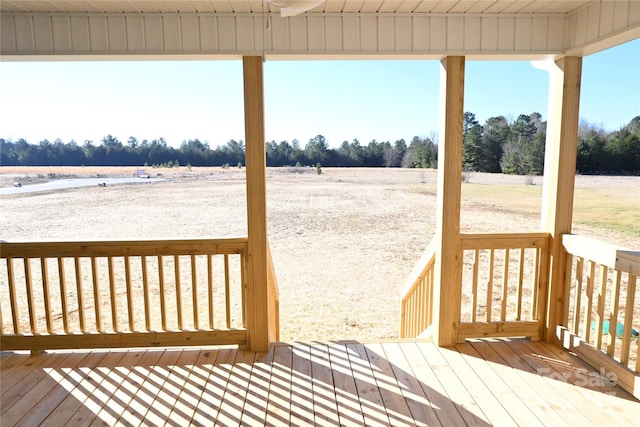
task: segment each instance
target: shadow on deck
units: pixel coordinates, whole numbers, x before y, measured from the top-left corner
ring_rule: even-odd
[[[279,343],[272,346],[268,353],[254,353],[232,348],[205,348],[92,351],[57,351],[34,356],[21,352],[1,352],[1,425],[101,425],[157,425],[167,423],[174,425],[478,425],[635,425],[640,403],[615,384],[615,378],[603,377],[579,359],[556,347],[523,339],[470,340],[453,348],[439,348],[429,341]]]

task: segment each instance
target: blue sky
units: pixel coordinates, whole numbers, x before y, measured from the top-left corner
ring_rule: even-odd
[[[150,140],[164,137],[170,145],[177,146],[184,140],[197,138],[215,147],[231,139],[244,140],[242,81],[242,64],[238,61],[52,62],[0,62],[0,137],[14,139],[23,138],[34,144],[43,139],[83,142],[88,139],[98,143],[108,133],[125,142],[130,136]],[[356,138],[365,145],[373,139],[380,141],[435,135],[438,129],[439,67],[438,61],[267,61],[264,70],[265,77],[266,139],[279,141],[298,139],[302,145],[317,134],[323,134],[333,148]],[[640,113],[640,39],[584,58],[580,117],[610,131],[618,129]],[[475,113],[480,122],[498,114],[513,120],[520,114],[539,112],[547,119],[548,73],[535,68],[527,61],[498,62],[494,61],[466,61],[465,110]]]

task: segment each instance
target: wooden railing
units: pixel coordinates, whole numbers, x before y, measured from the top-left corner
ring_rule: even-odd
[[[247,344],[244,291],[245,285],[244,273],[247,248],[247,238],[221,239],[130,241],[44,242],[0,242],[0,256],[4,261],[0,267],[0,329],[2,350],[22,349],[35,350],[66,348],[89,348]]]
[[[640,369],[638,336],[640,331],[640,288],[637,283],[640,272],[640,251],[632,251],[589,238],[575,235],[563,235],[563,244],[567,257],[565,287],[565,301],[563,325],[558,328],[558,337],[564,346],[598,369],[605,369],[607,377],[613,377],[618,384],[640,399]]]
[[[537,341],[541,333],[546,291],[548,263],[549,233],[482,234],[462,234],[460,237],[463,262],[461,314],[458,330],[458,341],[476,337],[525,336]]]
[[[434,280],[435,252],[435,243],[432,241],[414,268],[407,280],[403,289],[401,307],[401,321],[400,334],[401,338],[415,338],[421,336],[425,337],[430,335],[430,330],[433,320],[433,302]]]
[[[279,341],[279,290],[269,243],[267,245],[267,273],[268,295],[269,330],[268,333],[270,342],[275,342]]]

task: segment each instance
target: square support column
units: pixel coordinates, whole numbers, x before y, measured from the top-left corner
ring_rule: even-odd
[[[543,339],[547,342],[557,342],[555,335],[557,325],[563,322],[567,301],[565,301],[565,286],[566,254],[562,246],[562,234],[570,233],[572,228],[572,220],[576,166],[582,57],[565,57],[556,61],[550,70],[549,113],[546,141],[545,164],[541,225],[543,230],[551,233],[549,275],[546,312],[543,327]]]
[[[462,255],[460,239],[460,217],[462,170],[464,87],[465,58],[461,56],[445,57],[441,62],[440,93],[440,123],[438,153],[437,212],[435,276],[434,281],[434,339],[438,346],[450,346],[456,343],[460,317],[462,267]]]
[[[243,58],[244,99],[246,154],[247,223],[248,227],[248,249],[246,269],[246,295],[247,326],[249,338],[249,350],[259,352],[268,351],[269,345],[268,327],[267,242],[266,174],[266,156],[264,130],[263,65],[261,56],[251,56]]]

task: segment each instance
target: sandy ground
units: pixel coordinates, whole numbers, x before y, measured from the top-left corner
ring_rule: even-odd
[[[435,171],[399,169],[323,169],[323,175],[317,175],[314,168],[302,173],[284,169],[268,169],[268,198],[269,236],[280,289],[281,340],[351,339],[377,339],[392,338],[398,336],[400,309],[400,287],[434,234],[436,220]],[[203,237],[224,237],[246,235],[246,199],[244,170],[212,168],[183,170],[148,170],[153,177],[161,177],[165,181],[131,185],[127,184],[64,189],[53,191],[2,196],[0,210],[0,240],[74,240],[114,238],[131,239]],[[535,213],[518,215],[505,211],[487,211],[486,207],[463,201],[463,232],[539,230],[539,215]],[[38,172],[32,169],[0,168],[0,187],[10,186],[19,180],[24,186],[54,178],[131,176],[131,168],[112,168],[96,170],[89,168],[53,169]],[[638,177],[578,177],[575,185],[628,186],[631,191],[637,191]],[[618,233],[576,226],[574,231],[614,243],[633,245],[638,242]],[[523,183],[523,177],[476,174],[472,182],[504,182]]]

